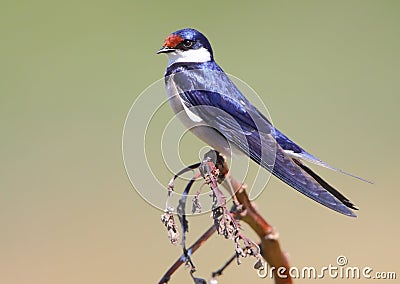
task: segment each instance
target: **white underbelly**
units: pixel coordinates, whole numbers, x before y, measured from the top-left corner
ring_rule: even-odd
[[[171,86],[167,86],[167,92],[169,97],[169,101],[172,108],[174,112],[182,123],[195,135],[214,149],[227,156],[232,156],[231,148],[227,140],[216,130],[208,125],[199,115],[194,113],[186,106],[184,104],[181,98],[176,91],[170,89]],[[238,151],[234,145],[231,145],[235,154]]]

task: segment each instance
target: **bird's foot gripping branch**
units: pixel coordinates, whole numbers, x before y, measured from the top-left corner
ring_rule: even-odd
[[[234,241],[234,255],[219,269],[210,275],[215,284],[217,277],[221,275],[226,267],[236,259],[239,265],[241,257],[251,256],[256,258],[255,269],[259,270],[263,269],[265,259],[270,266],[290,268],[288,262],[280,247],[277,232],[265,220],[253,206],[246,191],[246,184],[235,180],[229,173],[229,169],[224,158],[218,152],[211,150],[205,154],[202,162],[193,165],[182,170],[173,177],[168,187],[168,195],[166,209],[161,219],[168,231],[170,242],[177,245],[179,236],[178,227],[174,219],[173,210],[168,201],[174,191],[174,180],[182,174],[191,170],[199,170],[188,183],[176,209],[181,229],[182,238],[181,242],[183,254],[164,274],[159,283],[167,283],[175,271],[183,264],[190,268],[190,275],[195,283],[206,283],[206,280],[193,276],[196,269],[191,257],[194,253],[215,231],[226,238]],[[187,249],[186,242],[186,234],[188,230],[188,223],[185,212],[186,203],[188,194],[194,183],[201,176],[210,188],[213,200],[212,215],[214,224],[191,246]],[[241,230],[240,221],[247,223],[256,233],[260,239],[259,245],[244,235]],[[221,184],[234,188],[233,205],[231,209],[227,209],[226,198],[220,189]],[[197,212],[202,209],[195,194],[192,206],[192,212]],[[288,274],[286,278],[275,277],[275,283],[293,283]]]

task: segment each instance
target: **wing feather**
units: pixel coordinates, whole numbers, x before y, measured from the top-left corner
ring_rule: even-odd
[[[179,94],[183,102],[193,113],[202,118],[207,125],[213,128],[247,155],[254,161],[272,173],[284,182],[306,196],[342,214],[355,217],[356,215],[348,208],[357,209],[350,201],[302,163],[296,158],[302,158],[321,165],[326,165],[315,157],[304,155],[305,151],[272,126],[270,122],[253,106],[246,99],[224,73],[220,73],[217,81],[214,74],[209,78],[213,84],[221,84],[211,90],[207,90],[202,84],[207,81],[207,73],[198,75],[190,74],[191,78],[183,78],[179,77],[179,81],[189,85],[183,86],[175,82],[180,87]],[[291,151],[301,156],[300,157],[289,155]],[[224,90],[218,92],[212,90]]]

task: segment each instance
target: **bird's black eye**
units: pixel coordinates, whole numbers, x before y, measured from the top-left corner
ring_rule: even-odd
[[[182,42],[182,43],[185,48],[189,48],[193,46],[194,42],[195,41],[187,40],[187,39]]]

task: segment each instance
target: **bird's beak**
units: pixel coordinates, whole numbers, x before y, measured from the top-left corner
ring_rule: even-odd
[[[171,52],[176,51],[176,49],[167,47],[165,46],[164,45],[161,49],[156,52],[156,54],[167,53]]]

